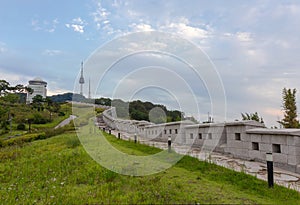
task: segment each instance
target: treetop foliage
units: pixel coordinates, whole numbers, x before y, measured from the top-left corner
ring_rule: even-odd
[[[297,119],[297,115],[296,96],[296,89],[290,89],[284,88],[282,92],[282,105],[284,112],[284,117],[281,121],[277,121],[281,124],[286,128],[299,128],[300,126],[299,122]]]

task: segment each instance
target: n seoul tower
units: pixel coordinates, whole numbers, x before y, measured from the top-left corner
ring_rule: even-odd
[[[80,88],[80,95],[83,95],[83,84],[85,83],[83,75],[83,62],[81,62],[81,75],[79,80]]]

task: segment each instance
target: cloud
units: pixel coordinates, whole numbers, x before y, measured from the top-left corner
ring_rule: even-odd
[[[82,17],[80,17],[72,19],[71,23],[68,23],[64,25],[68,28],[72,28],[73,30],[74,31],[82,34],[83,33],[85,32],[85,26],[88,24],[83,20],[80,18]]]
[[[96,5],[96,11],[92,12],[91,15],[93,18],[94,23],[96,24],[96,28],[99,29],[100,29],[105,25],[107,25],[110,21],[108,19],[111,13],[107,11],[107,9],[102,6],[101,2],[97,2]],[[115,0],[115,4],[117,7],[117,3]]]
[[[7,51],[6,44],[0,41],[0,54],[6,52]]]
[[[209,30],[208,26],[204,25],[199,26],[193,25],[191,25],[188,19],[184,17],[180,17],[178,21],[176,21],[166,22],[165,25],[159,27],[159,31],[160,30],[168,32],[171,32],[179,35],[190,40],[199,40],[209,38],[212,32],[213,31]]]
[[[242,42],[250,42],[254,39],[251,37],[253,35],[249,32],[237,32],[236,35],[237,39]]]
[[[55,50],[45,49],[47,50],[43,51],[42,55],[43,53],[43,55],[52,56],[60,55],[62,52],[61,50]]]
[[[50,20],[44,20],[42,21],[36,18],[31,20],[31,26],[32,26],[34,31],[42,31],[51,33],[55,32],[56,29],[58,24],[59,24],[59,20],[56,18],[52,20],[48,21]]]
[[[151,31],[155,30],[151,27],[151,25],[143,23],[138,24],[134,23],[128,26],[132,28],[134,32],[142,32]]]

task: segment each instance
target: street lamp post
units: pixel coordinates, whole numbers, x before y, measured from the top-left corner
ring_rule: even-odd
[[[171,142],[172,144],[171,140],[172,141],[171,137],[168,137],[168,151],[170,154],[171,150]]]
[[[135,132],[134,137],[134,143],[137,143],[137,134]]]
[[[273,165],[273,158],[272,153],[266,153],[267,168],[268,178],[268,184],[269,188],[273,188],[274,184],[274,180]]]

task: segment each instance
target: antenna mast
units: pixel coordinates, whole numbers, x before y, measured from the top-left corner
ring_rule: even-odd
[[[90,77],[89,80],[89,89],[88,98],[91,99],[91,94],[90,81]]]
[[[85,83],[83,75],[83,60],[81,63],[81,75],[79,80],[80,88],[80,94],[83,95],[83,84]]]

